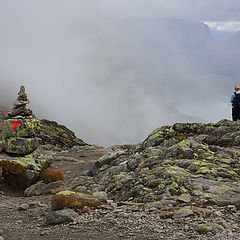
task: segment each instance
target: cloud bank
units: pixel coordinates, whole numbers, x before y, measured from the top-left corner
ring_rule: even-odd
[[[212,21],[238,18],[237,13],[240,4],[235,1],[210,1],[168,1],[118,0],[114,1],[106,0],[100,1],[64,0],[32,1],[28,0],[12,1],[0,1],[0,27],[1,31],[0,46],[1,55],[0,60],[1,91],[0,98],[1,104],[10,108],[20,85],[24,84],[31,101],[31,107],[39,118],[45,118],[55,120],[68,126],[81,138],[90,143],[96,143],[106,145],[140,141],[154,128],[164,124],[169,124],[178,121],[194,121],[198,119],[181,114],[176,108],[181,105],[180,109],[184,109],[184,103],[206,98],[216,101],[225,102],[232,90],[233,80],[233,75],[216,64],[215,54],[208,55],[209,49],[214,52],[211,35],[206,25],[195,21],[199,20]],[[227,106],[225,105],[223,112],[217,113],[215,119],[220,115],[227,116]],[[199,113],[198,118],[206,115]],[[220,46],[214,50],[218,52]]]

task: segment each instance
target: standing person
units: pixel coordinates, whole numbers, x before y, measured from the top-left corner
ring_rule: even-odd
[[[233,93],[230,99],[230,101],[232,104],[232,120],[235,121],[240,120],[240,86],[238,85],[236,85]]]

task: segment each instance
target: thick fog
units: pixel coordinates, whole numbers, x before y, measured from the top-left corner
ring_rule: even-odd
[[[156,127],[177,122],[200,121],[217,121],[223,118],[230,118],[231,107],[228,103],[234,85],[238,83],[240,72],[238,65],[240,53],[240,34],[236,34],[227,40],[219,41],[213,38],[208,27],[202,21],[212,21],[239,20],[240,3],[236,1],[205,1],[175,0],[171,1],[149,0],[113,0],[87,0],[43,0],[39,1],[21,0],[0,1],[0,28],[1,32],[0,43],[0,105],[10,109],[21,84],[25,85],[27,93],[31,101],[30,107],[38,118],[53,120],[65,125],[75,132],[77,136],[89,143],[108,145],[127,143],[135,143],[142,140]]]

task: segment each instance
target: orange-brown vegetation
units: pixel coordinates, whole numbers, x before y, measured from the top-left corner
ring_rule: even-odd
[[[60,210],[64,208],[70,208],[76,210],[78,210],[79,213],[81,213],[85,212],[86,208],[94,208],[98,206],[103,204],[103,201],[96,199],[78,199],[78,196],[74,194],[69,194],[71,195],[62,195],[56,196],[53,198],[52,205],[52,210]]]
[[[52,206],[52,210],[60,210],[64,208],[70,208],[74,209],[83,208],[83,207],[82,203],[77,201],[76,196],[73,194],[66,196],[64,195],[56,196],[53,202]]]
[[[40,173],[40,178],[46,183],[48,183],[60,180],[64,181],[64,176],[62,172],[58,170],[52,169],[48,169],[46,170],[42,170]]]
[[[4,180],[4,184],[12,188],[20,191],[25,189],[29,184],[28,171],[27,167],[26,167],[19,163],[12,161],[6,160],[4,160],[0,162],[0,167],[2,167],[3,175],[2,173]]]

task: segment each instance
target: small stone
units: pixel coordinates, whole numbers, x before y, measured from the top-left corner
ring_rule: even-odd
[[[216,217],[220,217],[223,216],[223,215],[221,211],[215,211],[214,214]]]
[[[99,209],[104,209],[111,210],[114,208],[112,206],[108,205],[103,205],[96,207]]]
[[[93,195],[95,197],[102,200],[106,201],[108,198],[108,196],[106,192],[94,192]]]
[[[75,190],[79,192],[82,192],[87,193],[87,187],[80,185],[76,187]]]
[[[110,205],[115,208],[118,206],[117,203],[111,203]]]
[[[76,212],[71,209],[62,209],[64,210],[55,211],[48,214],[46,218],[47,224],[59,224],[68,222],[72,222],[76,221],[76,220],[79,216]]]
[[[190,194],[182,194],[182,195],[178,197],[178,200],[183,202],[188,203],[190,202],[192,198]]]
[[[4,240],[5,239],[1,236],[0,235],[0,240]]]
[[[35,201],[31,202],[28,203],[30,207],[41,206],[42,205],[41,202]]]
[[[228,205],[226,208],[227,210],[233,213],[236,213],[237,211],[237,209],[235,205]]]
[[[223,227],[215,223],[210,224],[212,223],[208,224],[203,224],[199,226],[198,225],[196,229],[197,231],[197,232],[201,234],[211,232],[217,233],[215,232],[221,232],[223,229]]]
[[[195,214],[193,212],[190,208],[191,207],[185,207],[183,208],[179,209],[181,210],[176,210],[174,214],[173,218],[176,219],[187,217]]]
[[[124,209],[120,208],[116,208],[112,211],[115,213],[122,212],[124,212]]]
[[[120,212],[116,215],[119,217],[123,218],[127,218],[128,216],[128,214],[124,212]]]
[[[19,211],[23,210],[27,210],[29,207],[29,205],[27,204],[23,204],[19,206],[18,209]]]

